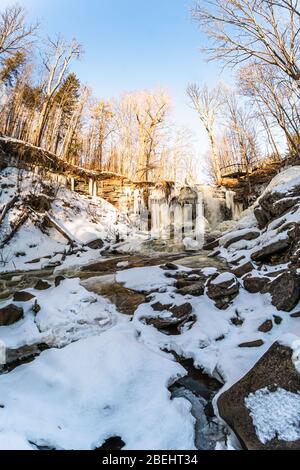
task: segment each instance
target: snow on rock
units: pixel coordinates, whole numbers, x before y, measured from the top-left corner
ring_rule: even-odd
[[[2,342],[7,348],[16,349],[25,345],[29,345],[45,343],[54,346],[61,347],[79,339],[98,334],[113,326],[118,321],[118,314],[115,307],[102,297],[90,293],[80,285],[80,279],[64,280],[58,287],[53,287],[45,291],[37,291],[34,289],[28,289],[27,292],[34,294],[35,298],[33,301],[21,304],[24,310],[24,319],[15,324],[10,327],[0,327],[0,337]],[[35,300],[40,307],[40,312],[35,316],[32,309]],[[1,302],[0,305],[8,303],[11,301]]]
[[[295,187],[300,186],[300,166],[293,166],[283,171],[273,178],[271,182],[266,189],[261,198],[268,193],[274,192],[283,194],[288,195],[292,192]]]
[[[213,280],[212,279],[211,284],[216,285],[228,283],[231,281],[233,282],[236,281],[236,277],[231,273],[230,272],[226,272],[221,274]]]
[[[14,448],[23,448],[27,440],[39,446],[61,449],[88,450],[100,447],[108,437],[120,436],[126,444],[125,449],[148,449],[167,450],[194,449],[194,420],[190,413],[190,404],[184,399],[175,399],[171,401],[167,387],[179,377],[185,375],[185,370],[162,353],[158,354],[150,351],[142,344],[138,342],[132,329],[128,326],[115,328],[99,336],[79,341],[60,350],[50,350],[43,353],[32,363],[18,368],[9,374],[0,376],[0,401],[3,406],[0,410],[0,448],[6,448],[8,433],[12,433],[19,438],[14,440]]]
[[[140,292],[147,292],[160,289],[161,288],[174,285],[175,280],[171,278],[166,278],[165,271],[158,267],[146,267],[144,268],[135,268],[120,272],[117,273],[116,280],[118,283],[123,284],[126,288],[134,290]]]
[[[275,439],[286,441],[296,441],[300,439],[300,393],[293,393],[281,388],[271,392],[266,388],[257,391],[253,394],[251,394],[245,399],[245,403],[250,412],[257,435],[262,443],[265,444]]]

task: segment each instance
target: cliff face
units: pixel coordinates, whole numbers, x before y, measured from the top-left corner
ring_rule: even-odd
[[[232,178],[228,177],[222,179],[221,185],[227,189],[236,192],[236,202],[243,203],[245,208],[246,208],[256,201],[266,188],[271,181],[285,166],[287,162],[284,161],[280,162],[274,162],[257,169],[252,172],[249,176],[249,182],[247,176],[233,177]]]

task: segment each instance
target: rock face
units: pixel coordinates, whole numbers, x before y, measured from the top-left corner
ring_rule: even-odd
[[[237,296],[239,294],[239,290],[240,286],[236,278],[232,275],[228,281],[227,279],[223,281],[220,278],[220,282],[218,282],[218,278],[213,278],[209,281],[207,290],[207,294],[210,299],[215,301],[217,307],[222,310],[227,309],[231,303]]]
[[[245,400],[252,394],[260,390],[267,389],[271,392],[273,392],[280,388],[296,394],[300,391],[300,375],[296,369],[292,360],[293,351],[289,348],[275,343],[262,358],[245,377],[228,390],[221,395],[218,401],[218,407],[221,416],[234,431],[245,448],[249,450],[300,450],[300,440],[294,441],[286,441],[275,438],[265,443],[261,442],[257,435],[257,431],[254,424],[249,410],[246,405]]]
[[[298,303],[300,299],[300,276],[295,273],[291,272],[285,272],[272,282],[270,287],[270,291],[272,298],[272,304],[279,310],[290,312]]]
[[[0,309],[0,326],[8,326],[13,324],[17,322],[23,318],[23,309],[12,304]]]

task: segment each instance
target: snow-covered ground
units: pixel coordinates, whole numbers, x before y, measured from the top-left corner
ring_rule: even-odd
[[[177,266],[177,270],[163,266],[126,269],[127,265],[120,265],[114,281],[132,290],[149,294],[146,302],[141,304],[132,317],[121,315],[112,303],[100,296],[89,292],[82,286],[79,279],[63,280],[57,288],[53,284],[46,290],[26,289],[34,298],[26,303],[13,302],[16,306],[24,308],[24,318],[14,325],[0,327],[0,359],[6,350],[45,343],[51,348],[32,361],[0,376],[0,449],[35,449],[39,447],[62,449],[98,449],[109,437],[120,436],[125,443],[125,449],[195,449],[195,421],[191,402],[182,396],[171,396],[170,386],[188,372],[176,362],[173,354],[193,360],[194,366],[220,381],[224,386],[214,400],[215,408],[218,395],[242,378],[255,364],[275,341],[293,337],[294,363],[299,364],[299,351],[300,321],[272,305],[270,294],[251,294],[244,289],[242,281],[229,272],[217,273],[215,268],[204,269],[199,273],[205,277],[216,275],[212,282],[214,289],[223,283],[239,283],[239,293],[226,310],[220,310],[208,296],[208,285],[202,296],[180,295],[175,286],[174,271],[198,279],[191,268]],[[81,246],[94,239],[114,240],[117,231],[128,231],[126,225],[117,224],[117,211],[99,198],[90,199],[60,189],[51,207],[51,217]],[[287,394],[280,389],[272,394],[263,389],[248,397],[247,404],[261,441],[266,442],[277,434],[288,440],[298,437],[297,424],[299,420],[299,394]],[[49,255],[55,260],[55,253],[66,249],[67,243],[53,228],[45,235],[29,220],[9,246],[13,256],[2,270],[41,268],[50,262],[44,260],[32,265],[27,261]],[[249,210],[230,233],[226,233],[221,240],[221,255],[229,261],[244,257],[243,264],[260,247],[279,237],[273,222],[264,230],[259,230],[253,211]],[[146,321],[155,318],[170,319],[170,307],[187,305],[191,307],[192,317],[182,327],[179,335],[167,334]],[[1,199],[2,209],[16,191],[17,174],[9,169],[5,175],[11,186],[2,191]],[[284,429],[281,418],[275,418],[274,410],[277,404],[288,402],[289,427]],[[75,253],[65,263],[84,264],[95,257],[95,250],[87,250],[78,257]],[[299,178],[293,173],[278,180],[276,186],[287,191]],[[221,437],[216,444],[217,449],[232,448],[234,442]],[[295,211],[285,214],[283,222],[300,219],[299,214]],[[273,328],[266,333],[258,330],[267,320],[272,320]],[[247,241],[242,238],[250,229],[257,232],[257,238]],[[240,345],[260,340],[261,346],[248,348]],[[0,301],[0,309],[12,303],[12,298]],[[17,212],[12,211],[5,222],[7,227]],[[32,175],[24,175],[23,184],[30,183]],[[228,241],[237,237],[242,239],[228,246]],[[38,303],[40,310],[34,313],[33,308]],[[15,254],[23,251],[25,255],[20,258]],[[281,323],[275,324],[274,317],[281,319]],[[153,304],[160,304],[162,308],[154,309]],[[259,277],[263,271],[253,270]],[[298,304],[292,313],[300,310]]]

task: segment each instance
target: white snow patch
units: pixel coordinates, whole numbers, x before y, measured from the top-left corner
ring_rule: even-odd
[[[300,393],[293,393],[281,388],[274,392],[271,392],[266,388],[251,394],[245,399],[245,403],[250,412],[257,435],[261,442],[264,444],[276,438],[285,441],[295,441],[300,439]]]

